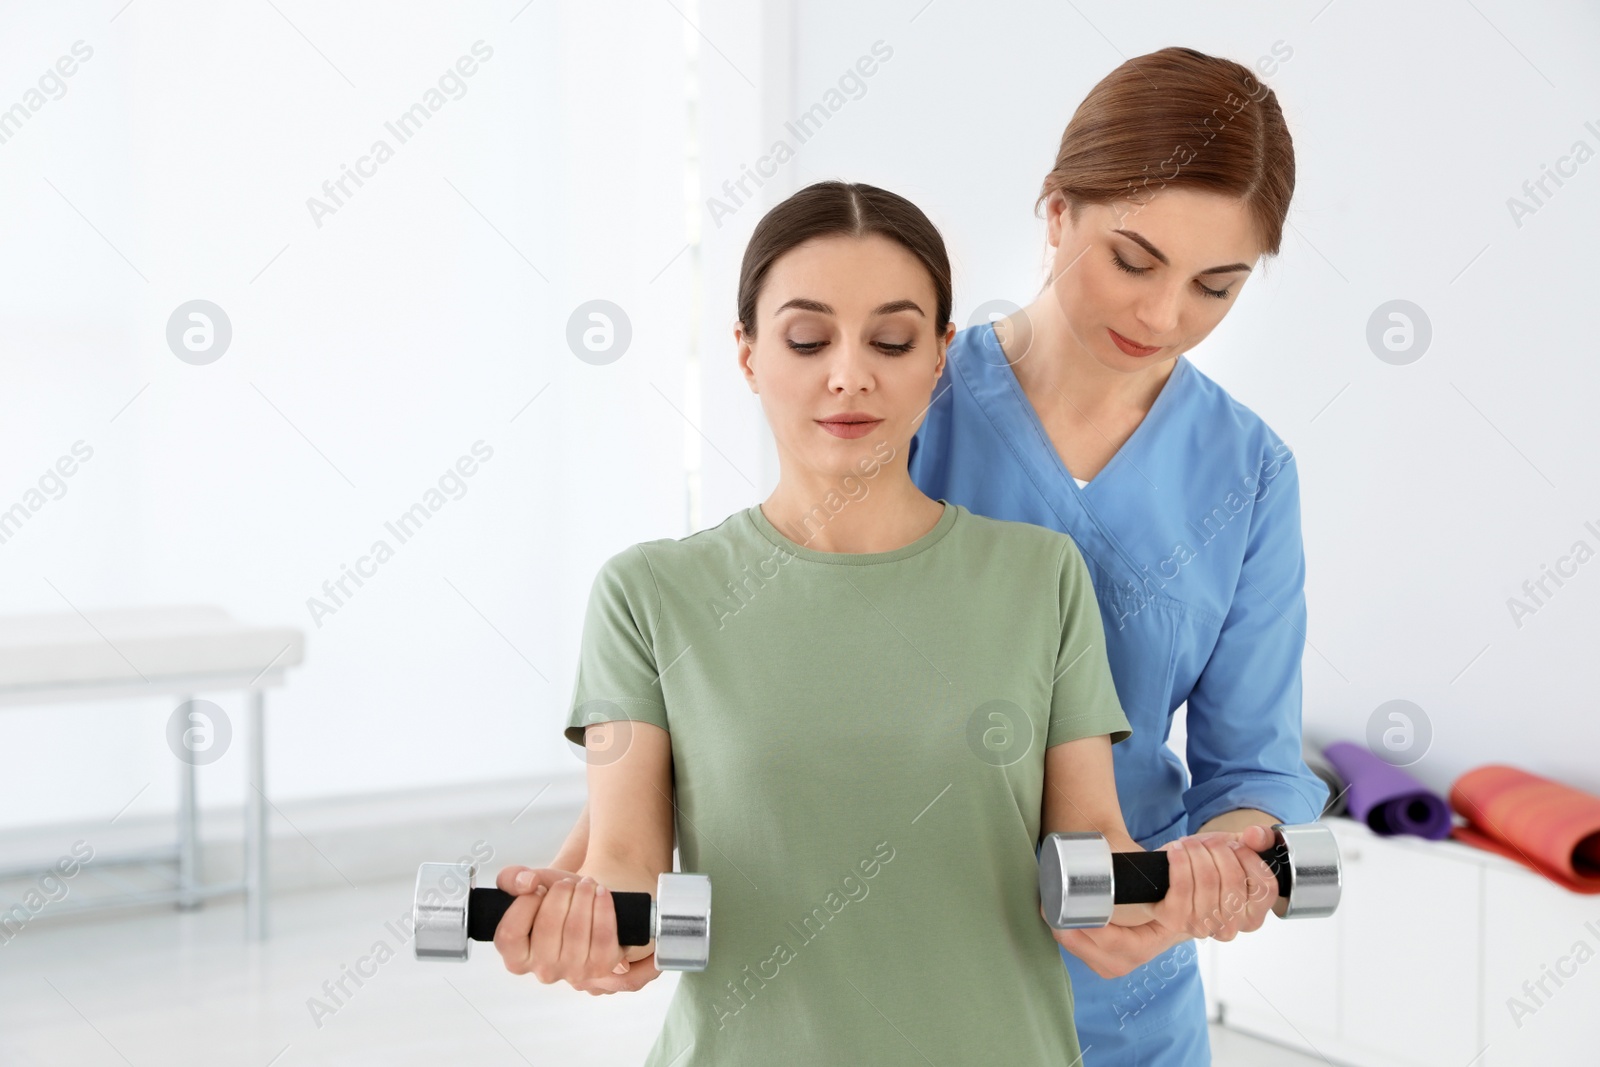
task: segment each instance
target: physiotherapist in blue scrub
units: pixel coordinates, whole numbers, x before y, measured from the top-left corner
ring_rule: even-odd
[[[1261,256],[1277,253],[1294,182],[1293,147],[1275,95],[1239,64],[1179,47],[1128,60],[1093,88],[1071,119],[1041,193],[1051,249],[1049,280],[1033,303],[1004,319],[958,332],[925,422],[911,443],[910,475],[922,491],[988,516],[1044,525],[1070,534],[1088,562],[1102,614],[1111,669],[1134,735],[1113,749],[1118,793],[1130,835],[1149,850],[1187,834],[1315,820],[1329,790],[1303,763],[1301,666],[1306,620],[1297,466],[1287,445],[1262,420],[1184,357],[1225,317]],[[1209,1064],[1203,993],[1190,931],[1109,927],[1071,932],[1078,945],[1063,949],[1086,1066]],[[1186,702],[1188,774],[1165,743],[1174,711]],[[1217,939],[1259,928],[1266,909],[1253,906]]]
[[[1301,757],[1301,665],[1306,617],[1297,466],[1288,447],[1266,424],[1183,356],[1218,326],[1262,256],[1277,254],[1294,183],[1292,143],[1274,94],[1238,63],[1169,47],[1124,63],[1094,87],[1071,119],[1041,195],[1051,251],[1048,281],[1035,301],[998,322],[973,325],[955,335],[923,424],[910,444],[909,473],[921,491],[991,517],[1033,523],[1070,534],[1088,565],[1102,614],[1110,668],[1133,736],[1112,749],[1119,800],[1129,834],[1146,850],[1187,842],[1196,875],[1193,905],[1184,929],[1148,925],[1067,931],[1063,948],[1085,1067],[1194,1067],[1212,1062],[1194,938],[1230,940],[1284,909],[1274,885],[1247,885],[1243,901],[1218,907],[1240,867],[1229,847],[1268,848],[1271,824],[1313,821],[1329,794]],[[645,960],[584,988],[598,994],[639,988],[660,973]],[[577,871],[587,842],[587,808],[550,866]],[[1187,771],[1165,744],[1174,711],[1187,701]],[[932,935],[928,965],[945,967]]]

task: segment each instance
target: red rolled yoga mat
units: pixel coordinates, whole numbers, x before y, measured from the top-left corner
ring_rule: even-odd
[[[1467,818],[1469,825],[1455,827],[1451,835],[1458,840],[1517,861],[1576,893],[1600,894],[1600,797],[1506,765],[1485,765],[1460,776],[1450,790],[1450,802],[1455,811]]]

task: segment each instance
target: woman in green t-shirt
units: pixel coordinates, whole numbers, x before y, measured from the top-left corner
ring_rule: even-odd
[[[1039,906],[1034,857],[1044,833],[1096,829],[1116,851],[1136,851],[1118,805],[1110,746],[1131,734],[1108,667],[1100,615],[1082,555],[1063,532],[989,518],[923,494],[907,475],[907,446],[927,411],[954,332],[949,262],[937,230],[912,203],[873,186],[825,181],[793,195],[760,220],[744,256],[738,298],[737,359],[773,430],[782,472],[768,499],[692,536],[634,544],[605,562],[592,588],[567,736],[589,749],[587,843],[573,870],[506,867],[496,882],[516,895],[494,938],[509,970],[601,993],[632,967],[653,971],[651,946],[620,948],[608,890],[650,891],[678,848],[683,869],[710,874],[717,888],[709,968],[683,975],[649,1064],[744,1063],[779,1054],[793,1063],[1075,1062],[1071,985]],[[1247,878],[1271,879],[1237,834],[1209,834],[1170,843],[1171,891],[1159,905],[1118,905],[1113,924],[1171,931],[1192,921],[1197,903],[1249,891]]]

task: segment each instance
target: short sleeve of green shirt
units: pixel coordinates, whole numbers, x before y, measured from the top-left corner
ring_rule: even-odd
[[[1046,747],[1089,736],[1109,734],[1113,745],[1131,736],[1131,726],[1120,703],[1109,666],[1101,614],[1087,567],[1075,545],[1063,535],[1062,554],[1058,570],[1058,590],[1062,622]]]
[[[652,637],[660,616],[659,593],[641,546],[635,544],[606,561],[593,582],[586,611],[573,699],[564,736],[576,745],[583,745],[586,725],[625,718],[669,729]]]

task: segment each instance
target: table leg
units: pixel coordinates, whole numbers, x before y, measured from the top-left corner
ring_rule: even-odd
[[[200,901],[192,892],[199,884],[198,859],[197,765],[192,755],[179,758],[180,789],[179,822],[178,887],[181,893],[176,905],[180,910],[192,910],[199,907]],[[184,695],[179,706],[187,704],[193,699],[191,695]]]
[[[245,864],[247,937],[256,942],[267,938],[267,814],[264,748],[264,689],[251,689],[248,726],[249,748]]]

